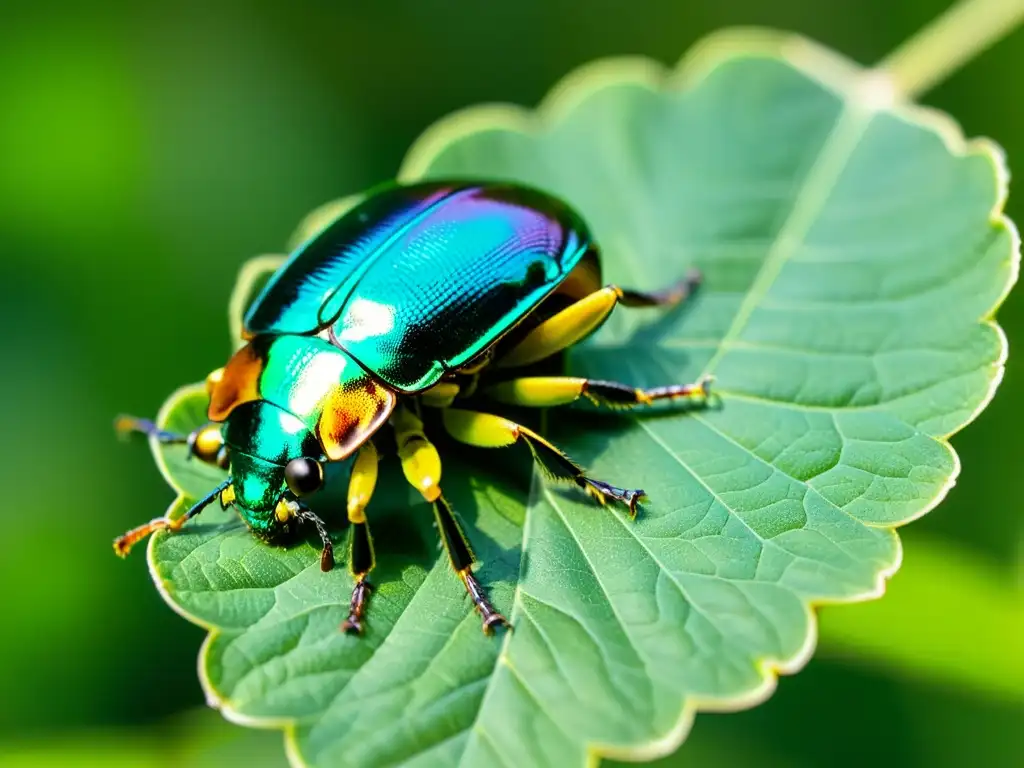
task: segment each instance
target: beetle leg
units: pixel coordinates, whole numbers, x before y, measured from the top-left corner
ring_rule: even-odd
[[[424,434],[422,421],[407,407],[399,406],[394,412],[391,421],[395,431],[398,453],[404,474],[408,482],[429,502],[433,503],[440,494],[441,462],[437,450]]]
[[[631,518],[636,516],[636,505],[645,494],[643,490],[623,489],[586,476],[583,469],[568,456],[540,435],[526,427],[499,416],[460,409],[445,409],[442,414],[446,429],[455,439],[470,445],[487,448],[511,446],[520,440],[525,441],[539,466],[554,479],[572,482],[603,505],[609,500],[618,501],[626,505]]]
[[[640,292],[609,285],[577,301],[543,322],[531,331],[514,347],[495,364],[497,368],[519,367],[532,364],[572,346],[592,333],[604,322],[617,304],[632,307],[674,306],[687,298],[700,281],[700,274],[693,270],[685,279],[665,290],[656,292]]]
[[[441,381],[420,394],[419,397],[423,405],[436,408],[444,408],[450,406],[460,391],[459,385],[454,382],[448,381]]]
[[[343,631],[361,634],[366,601],[373,588],[366,579],[375,564],[373,546],[365,511],[374,491],[378,474],[378,454],[372,442],[368,441],[359,448],[351,473],[348,492],[347,512],[350,523],[349,566],[355,582],[351,596],[349,615],[341,626]]]
[[[145,524],[132,529],[116,539],[113,544],[116,553],[122,557],[127,556],[134,545],[156,531],[165,529],[173,531],[177,531],[189,520],[198,514],[230,487],[232,479],[228,478],[190,508],[181,516],[173,519],[166,517],[157,518]]]
[[[495,610],[471,569],[475,559],[470,545],[440,489],[441,463],[437,450],[424,434],[422,422],[405,407],[397,409],[392,419],[396,434],[399,455],[406,478],[432,505],[439,533],[453,569],[462,581],[483,623],[483,629],[486,634],[492,633],[495,626],[502,624],[508,626],[507,620]]]
[[[443,496],[439,496],[433,505],[437,527],[452,568],[462,581],[482,621],[482,628],[485,634],[492,634],[496,625],[510,626],[504,616],[495,609],[472,571],[472,566],[476,560],[466,536],[454,515],[452,508]]]
[[[635,388],[621,383],[573,377],[528,377],[509,380],[488,387],[483,391],[491,398],[503,403],[532,407],[551,407],[569,404],[583,397],[597,405],[613,409],[649,405],[658,400],[674,400],[685,399],[704,403],[710,397],[711,376],[704,376],[694,384],[674,385],[645,389]]]

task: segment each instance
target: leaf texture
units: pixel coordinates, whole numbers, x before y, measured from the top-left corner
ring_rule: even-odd
[[[478,574],[516,630],[488,640],[437,546],[429,509],[407,489],[393,460],[369,510],[378,554],[367,636],[340,634],[352,581],[344,568],[321,574],[314,539],[286,548],[269,547],[252,537],[231,512],[208,511],[177,534],[155,536],[148,553],[155,580],[172,607],[211,630],[199,666],[211,702],[238,723],[285,728],[291,761],[315,766],[571,766],[609,755],[642,759],[668,753],[683,739],[696,710],[750,707],[771,693],[777,673],[797,671],[814,649],[814,605],[876,598],[901,561],[896,527],[932,509],[950,488],[960,467],[946,440],[984,408],[1001,378],[1006,348],[992,315],[1016,278],[1020,242],[1001,213],[1006,183],[1001,156],[988,142],[966,143],[948,117],[893,101],[884,81],[799,38],[750,31],[716,36],[700,45],[671,73],[643,60],[602,62],[569,76],[536,113],[507,107],[472,108],[433,127],[412,148],[399,176],[404,179],[455,176],[520,180],[560,194],[585,214],[602,248],[605,280],[634,288],[660,288],[698,266],[706,278],[694,298],[675,312],[618,309],[598,334],[567,357],[570,373],[652,387],[714,374],[716,399],[707,410],[604,415],[573,409],[547,413],[545,433],[600,478],[649,493],[638,521],[520,471],[505,451],[445,450],[445,487],[483,562]],[[182,505],[216,484],[219,473],[184,461],[181,448],[153,448]],[[183,430],[203,421],[203,389],[186,386],[167,403],[160,420]],[[341,510],[346,467],[336,467],[335,496],[322,506]],[[312,215],[293,244],[323,224],[324,215]]]

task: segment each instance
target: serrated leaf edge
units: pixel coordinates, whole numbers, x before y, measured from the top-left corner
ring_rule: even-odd
[[[650,760],[669,755],[682,744],[698,711],[735,711],[755,706],[770,697],[777,685],[778,675],[796,673],[809,661],[817,642],[817,609],[823,606],[862,602],[883,596],[887,580],[901,568],[903,544],[894,530],[925,515],[941,503],[956,482],[962,467],[958,455],[947,440],[974,420],[989,405],[1003,378],[1008,351],[1007,337],[993,317],[1018,279],[1021,241],[1015,225],[1003,213],[1008,191],[1009,176],[1002,149],[986,138],[966,140],[958,123],[946,113],[902,100],[885,71],[864,69],[845,57],[802,36],[765,28],[731,28],[712,33],[693,45],[672,70],[644,57],[609,58],[586,64],[564,77],[534,110],[510,104],[484,104],[457,111],[431,125],[409,149],[397,178],[409,182],[421,177],[442,150],[466,136],[486,130],[503,130],[528,134],[543,132],[597,90],[622,84],[645,86],[653,91],[690,88],[723,63],[742,57],[777,58],[863,109],[885,111],[938,135],[952,156],[981,155],[991,164],[997,192],[988,220],[992,228],[1005,228],[1010,236],[1010,274],[1000,295],[979,321],[997,335],[1000,353],[992,368],[988,391],[971,413],[955,429],[933,439],[950,455],[953,468],[945,485],[914,514],[894,524],[875,526],[892,530],[897,550],[892,564],[878,573],[875,585],[868,591],[840,599],[805,601],[808,631],[803,646],[789,659],[760,658],[758,665],[763,684],[742,696],[705,698],[691,697],[685,700],[678,722],[661,738],[629,749],[595,742],[588,744],[589,765],[597,765],[603,757],[627,760]],[[510,637],[505,638],[498,662],[505,657]]]
[[[1011,240],[1010,273],[1003,291],[978,322],[991,328],[1000,341],[1000,355],[993,365],[987,394],[957,428],[934,438],[949,453],[954,467],[945,485],[915,514],[892,525],[877,526],[892,529],[896,546],[893,564],[879,572],[871,590],[839,599],[817,600],[804,602],[808,630],[803,645],[788,659],[764,657],[756,661],[762,684],[738,697],[686,697],[676,724],[661,737],[629,748],[595,742],[587,744],[587,766],[597,766],[602,758],[647,762],[672,753],[682,744],[698,712],[727,712],[748,709],[768,699],[777,687],[779,676],[797,673],[810,659],[817,644],[818,626],[816,611],[823,606],[863,602],[883,596],[887,580],[901,568],[903,544],[895,531],[937,507],[955,484],[961,469],[960,459],[948,439],[975,420],[992,400],[1003,378],[1008,351],[1008,338],[993,318],[1019,277],[1021,242],[1017,227],[1003,214],[1010,179],[1002,149],[986,138],[966,140],[958,123],[945,113],[902,100],[884,71],[865,69],[845,57],[802,36],[767,28],[729,28],[711,34],[695,43],[671,70],[645,57],[615,57],[587,63],[560,79],[535,110],[511,104],[482,104],[455,111],[427,128],[409,149],[397,175],[399,182],[418,179],[441,150],[463,137],[490,128],[533,134],[555,123],[593,92],[619,84],[642,85],[652,90],[689,89],[722,64],[742,57],[775,58],[786,62],[811,79],[866,108],[883,110],[938,134],[952,156],[980,155],[991,163],[998,191],[988,220],[994,228],[1006,228]],[[253,717],[237,712],[209,679],[206,664],[211,644],[222,634],[219,628],[189,613],[176,603],[156,568],[155,545],[162,531],[151,537],[147,549],[147,564],[159,594],[173,610],[187,620],[207,630],[197,658],[198,676],[208,705],[219,710],[227,720],[246,727],[284,730],[286,756],[292,766],[308,766],[297,741],[297,720],[290,718]],[[230,304],[232,342],[239,340],[245,288],[263,271],[281,265],[284,256],[256,257],[242,266]],[[173,512],[186,498],[167,468],[154,439],[150,446],[162,475],[179,494],[168,510]],[[177,400],[203,387],[194,383],[175,390],[161,409],[156,422],[164,423]],[[340,212],[347,197],[320,206],[304,218],[296,233],[328,211]],[[511,635],[506,633],[495,664],[503,663]],[[518,600],[518,581],[512,605]]]

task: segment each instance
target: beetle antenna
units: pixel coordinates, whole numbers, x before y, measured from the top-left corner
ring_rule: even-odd
[[[164,430],[158,427],[153,421],[128,415],[119,415],[114,422],[115,429],[121,437],[126,437],[132,433],[140,433],[150,437],[155,437],[161,444],[187,444],[189,440],[188,436]]]
[[[231,487],[232,479],[229,477],[223,482],[198,501],[183,514],[177,518],[161,517],[150,521],[129,531],[114,541],[114,551],[121,557],[126,557],[133,545],[159,530],[179,531],[183,525],[198,514],[220,496],[222,492]]]

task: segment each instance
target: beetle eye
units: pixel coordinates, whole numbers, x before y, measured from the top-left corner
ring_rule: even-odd
[[[288,487],[296,496],[301,497],[313,493],[322,487],[324,478],[322,464],[310,458],[298,458],[290,461],[285,468],[285,477]]]

